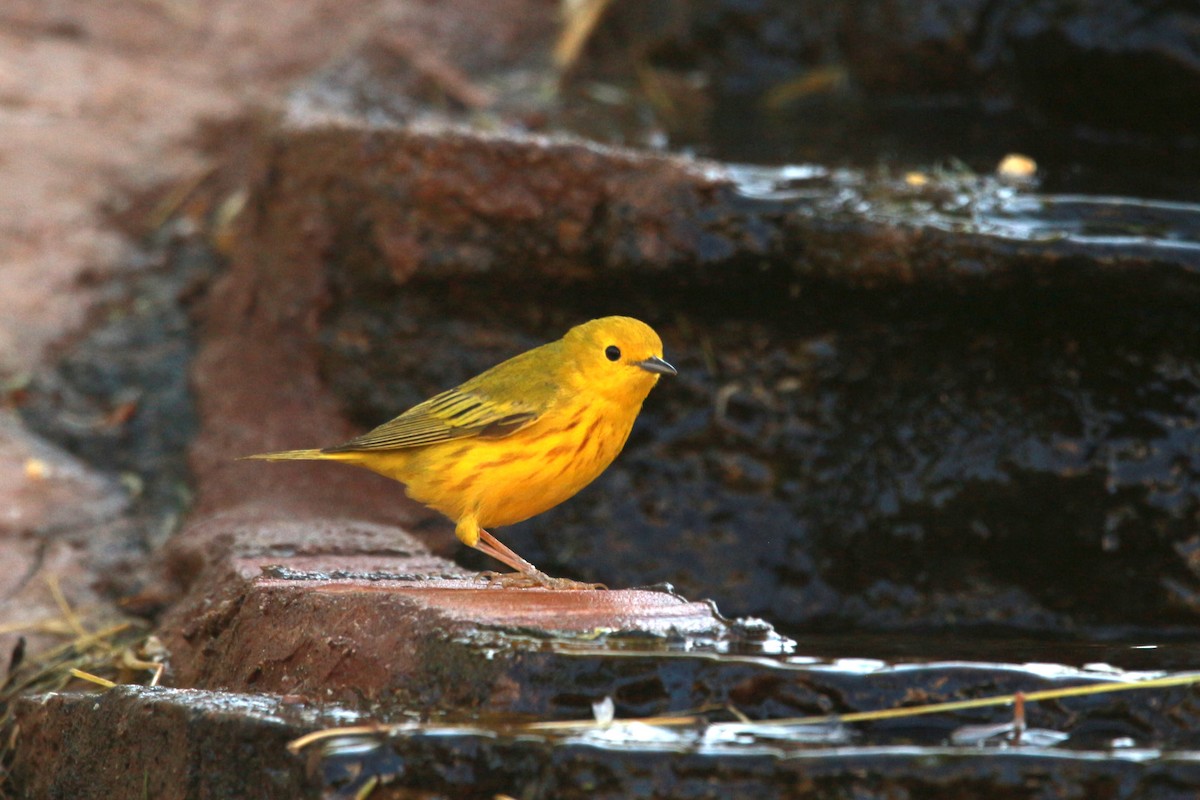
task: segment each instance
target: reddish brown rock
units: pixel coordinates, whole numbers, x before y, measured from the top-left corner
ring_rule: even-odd
[[[53,694],[23,700],[19,712],[22,723],[20,746],[10,777],[26,798],[159,798],[169,800],[188,798],[320,798],[319,783],[306,776],[303,762],[287,752],[286,745],[299,728],[352,723],[355,715],[344,711],[335,717],[324,717],[319,711],[275,698],[123,687],[103,695]]]
[[[528,687],[512,672],[524,649],[537,649],[537,643],[520,644],[530,636],[566,644],[591,642],[606,634],[647,637],[647,641],[684,637],[710,641],[741,638],[707,603],[691,603],[664,591],[565,591],[501,588],[429,554],[421,545],[398,529],[350,520],[307,517],[286,523],[223,516],[205,523],[221,533],[199,535],[205,549],[190,559],[177,549],[176,570],[196,575],[191,594],[165,616],[161,630],[171,655],[170,683],[184,687],[277,693],[367,706],[386,719],[420,706],[426,713],[522,709],[538,703],[523,694],[569,691],[572,679],[566,671],[564,685]]]

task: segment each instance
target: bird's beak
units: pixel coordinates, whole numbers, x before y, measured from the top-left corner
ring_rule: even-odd
[[[633,364],[649,372],[664,375],[677,375],[677,370],[671,365],[663,359],[657,356],[652,356],[644,360],[637,362]]]

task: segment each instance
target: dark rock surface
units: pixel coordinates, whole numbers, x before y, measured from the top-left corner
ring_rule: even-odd
[[[123,686],[99,697],[85,693],[53,695],[21,700],[22,744],[11,775],[26,797],[229,798],[320,798],[320,785],[307,779],[302,765],[285,747],[295,735],[295,725],[345,724],[356,718],[348,712],[329,714],[275,697],[223,694]]]
[[[626,452],[592,491],[507,533],[515,548],[556,571],[624,586],[669,580],[688,594],[718,594],[731,614],[763,614],[789,628],[854,625],[878,628],[968,625],[1092,633],[1195,623],[1196,572],[1188,555],[1198,504],[1197,415],[1200,411],[1194,306],[1200,294],[1194,220],[1181,211],[1171,233],[1120,250],[1098,230],[1025,240],[999,226],[1017,224],[991,208],[1004,193],[986,181],[950,183],[916,192],[844,173],[762,189],[763,174],[749,176],[582,145],[448,133],[356,129],[346,124],[287,132],[270,155],[276,181],[261,190],[272,231],[319,227],[328,297],[315,339],[322,374],[357,423],[366,427],[586,318],[626,312],[656,324],[683,373],[651,395]],[[935,215],[965,192],[996,221]],[[1047,198],[1037,224],[1050,228],[1059,209]],[[255,239],[263,253],[280,248]]]
[[[762,95],[823,68],[844,69],[849,85],[810,83],[807,92],[797,88],[795,100],[811,102],[837,92],[863,92],[874,98],[932,98],[997,107],[1016,106],[1026,113],[1072,125],[1090,125],[1099,130],[1181,135],[1196,129],[1200,86],[1200,13],[1189,5],[1134,0],[1070,2],[1066,0],[1006,0],[945,3],[940,0],[889,0],[885,2],[745,2],[730,0],[685,3],[669,2],[612,4],[576,68],[581,76],[626,77],[639,68],[700,72],[717,96]]]
[[[957,157],[985,169],[1011,150],[1029,153],[1041,163],[1064,167],[1057,180],[1093,186],[1153,186],[1188,199],[1200,170],[1200,150],[1194,133],[1200,123],[1200,12],[1193,5],[1145,0],[1001,0],[997,1],[889,0],[882,2],[661,1],[611,3],[571,69],[575,102],[587,108],[596,81],[625,88],[645,113],[611,135],[637,141],[647,115],[674,140],[729,160],[875,164],[880,157],[913,165]],[[599,109],[581,125],[584,131],[604,130],[614,114]],[[1176,172],[1168,175],[1156,167],[1167,152]]]
[[[858,734],[826,728],[795,729],[740,723],[659,726],[636,723],[535,729],[513,722],[490,724],[406,724],[389,731],[361,731],[310,746],[298,758],[285,749],[288,742],[317,728],[369,724],[367,716],[333,704],[316,705],[291,697],[121,686],[99,697],[71,693],[33,697],[20,701],[26,757],[14,763],[14,774],[34,797],[227,797],[286,798],[349,797],[381,780],[371,798],[492,798],[501,793],[516,797],[628,797],[636,787],[650,787],[663,797],[706,798],[764,794],[889,798],[901,793],[933,798],[988,797],[1053,798],[1086,786],[1092,797],[1179,797],[1200,782],[1194,759],[1142,748],[1119,751],[1089,749],[1086,743],[1063,749],[913,746],[939,737],[940,727],[883,725],[864,741]],[[1102,713],[1078,717],[1079,727],[1115,730]]]

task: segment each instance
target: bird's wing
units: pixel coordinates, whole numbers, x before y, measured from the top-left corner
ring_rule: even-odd
[[[328,453],[367,450],[403,449],[470,437],[503,438],[531,424],[553,406],[561,390],[554,366],[562,362],[559,353],[561,342],[553,342],[518,355],[453,388],[415,406],[394,419],[344,444],[322,451]]]
[[[378,427],[341,445],[325,449],[326,453],[369,450],[401,449],[428,445],[467,437],[500,438],[510,435],[539,418],[539,411],[527,403],[516,401],[500,401],[461,386],[437,395]]]

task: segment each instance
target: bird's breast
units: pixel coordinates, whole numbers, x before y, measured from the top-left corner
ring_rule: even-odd
[[[592,403],[545,415],[531,426],[498,440],[471,439],[437,446],[439,453],[432,452],[422,459],[429,466],[406,479],[410,495],[456,520],[471,512],[483,526],[502,526],[518,522],[552,508],[577,493],[602,473],[623,448],[637,413],[624,414],[601,403]]]

